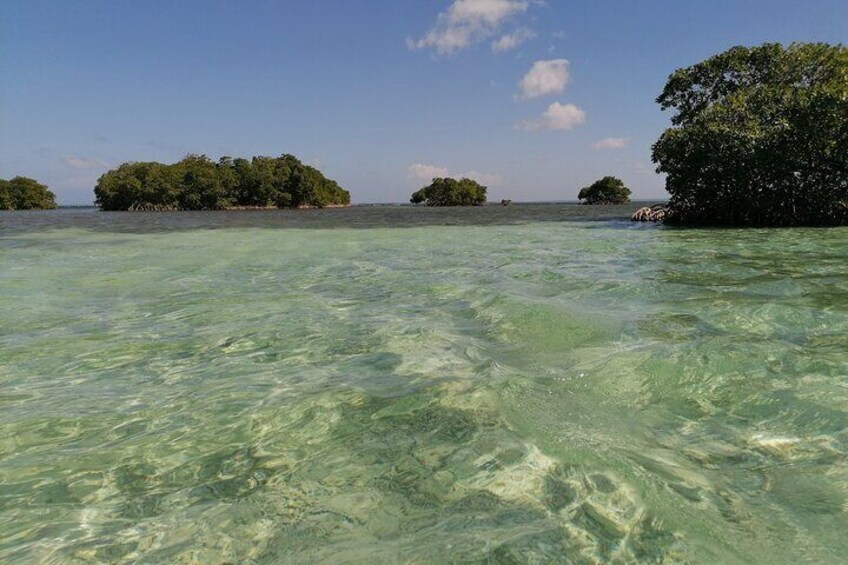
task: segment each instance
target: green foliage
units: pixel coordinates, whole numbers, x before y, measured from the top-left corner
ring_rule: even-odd
[[[0,179],[0,210],[56,209],[57,205],[55,201],[55,195],[44,185],[31,178],[17,176],[8,181]]]
[[[158,163],[125,163],[101,176],[95,188],[96,204],[105,210],[215,210],[233,207],[319,207],[350,204],[350,195],[334,181],[326,178],[316,169],[302,163],[294,156],[241,158],[221,157],[216,164],[204,155],[189,155],[171,166]]]
[[[9,192],[8,184],[8,180],[0,179],[0,210],[7,210],[12,209],[12,203],[11,196]]]
[[[228,208],[231,201],[226,193],[219,169],[206,155],[188,155],[176,165],[177,184],[179,208],[183,210],[215,210]]]
[[[784,226],[799,225],[848,225],[848,48],[838,45],[796,43],[786,47],[770,43],[753,48],[735,47],[696,65],[673,72],[657,102],[665,109],[676,110],[672,123],[653,147],[653,158],[659,172],[667,174],[666,187],[671,196],[669,220],[684,223],[703,223],[724,225]]]
[[[429,206],[461,206],[482,205],[486,203],[486,197],[487,187],[481,185],[475,181],[467,178],[458,180],[451,178],[434,178],[429,186],[424,187],[412,194],[410,201],[415,204],[424,203]]]
[[[610,176],[606,176],[601,179],[596,181],[591,185],[581,189],[578,196],[579,200],[583,201],[587,204],[592,205],[623,204],[629,203],[631,191],[624,185],[623,181],[615,177]]]
[[[129,210],[143,207],[149,209],[173,209],[177,207],[179,196],[178,179],[179,175],[176,167],[153,162],[140,162],[138,163],[125,163],[101,176],[95,189],[97,204],[102,208],[108,210]]]

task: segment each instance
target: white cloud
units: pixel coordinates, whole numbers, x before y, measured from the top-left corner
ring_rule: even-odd
[[[408,177],[417,181],[429,183],[434,178],[443,178],[447,177],[464,178],[468,178],[485,185],[496,185],[501,183],[503,179],[501,175],[496,173],[488,173],[472,170],[465,172],[455,174],[451,174],[448,168],[432,165],[417,163],[408,167]]]
[[[408,169],[408,176],[417,180],[428,182],[434,178],[441,178],[449,176],[448,168],[425,164],[417,163],[416,164],[410,165]]]
[[[496,173],[486,173],[472,170],[467,172],[461,173],[456,175],[457,178],[468,178],[476,181],[481,184],[488,186],[499,185],[503,179],[501,175]]]
[[[491,26],[497,26],[506,18],[526,10],[530,4],[526,1],[514,0],[455,0],[448,10],[449,20],[453,23],[474,23],[482,21]]]
[[[543,60],[535,62],[531,68],[523,78],[519,85],[524,99],[530,99],[552,94],[557,94],[563,92],[570,79],[569,67],[570,63],[565,59],[554,59],[552,60]]]
[[[596,150],[603,150],[622,149],[628,146],[630,141],[628,138],[604,138],[592,144],[592,147]]]
[[[517,47],[523,43],[535,37],[537,35],[531,30],[526,28],[522,28],[511,33],[505,34],[491,44],[493,52],[500,53],[508,51]]]
[[[503,24],[513,17],[526,11],[530,2],[522,0],[455,0],[446,11],[439,14],[436,25],[419,40],[407,39],[407,46],[412,49],[434,48],[439,54],[448,55],[493,36],[499,32]]]
[[[547,130],[569,130],[586,122],[586,113],[581,109],[573,104],[561,104],[554,101],[538,119],[520,122],[516,128],[530,131]]]
[[[107,162],[101,159],[93,158],[86,158],[75,156],[68,156],[63,159],[64,162],[69,168],[81,170],[92,169],[100,169],[109,168],[111,165]]]

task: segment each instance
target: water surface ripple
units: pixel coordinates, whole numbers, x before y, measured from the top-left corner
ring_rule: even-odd
[[[0,215],[0,563],[357,563],[840,562],[848,548],[848,229],[683,230],[623,221],[629,208],[604,210],[605,217],[576,206],[516,206],[468,210],[383,207],[325,211],[216,214],[111,214],[81,211]]]

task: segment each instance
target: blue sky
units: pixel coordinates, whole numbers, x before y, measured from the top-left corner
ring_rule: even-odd
[[[715,0],[711,2],[663,1],[406,0],[172,1],[87,0],[83,2],[4,0],[0,22],[0,177],[31,176],[48,184],[63,204],[90,204],[95,180],[108,168],[128,160],[174,162],[190,151],[212,157],[293,154],[318,167],[352,192],[354,202],[399,202],[435,174],[470,175],[488,184],[490,200],[572,200],[581,187],[608,173],[623,178],[638,199],[663,196],[663,178],[653,173],[649,148],[669,122],[654,101],[670,72],[738,44],[802,41],[844,42],[848,35],[848,3],[844,0]]]

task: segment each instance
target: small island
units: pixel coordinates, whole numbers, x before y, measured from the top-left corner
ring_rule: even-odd
[[[457,180],[453,178],[434,178],[431,184],[413,193],[410,199],[410,203],[417,204],[423,203],[428,206],[480,206],[486,204],[487,194],[487,187],[480,184],[472,179],[464,178]]]
[[[737,46],[690,67],[674,71],[657,101],[663,109],[675,110],[671,128],[667,129],[653,147],[652,159],[658,166],[657,171],[666,175],[666,190],[672,195],[663,221],[676,224],[743,226],[815,226],[848,225],[848,47],[837,45],[795,43],[785,47],[779,44],[766,44],[751,48]]]
[[[31,178],[18,176],[8,180],[0,179],[0,210],[28,210],[51,209],[57,208],[54,193],[49,190],[47,186]]]
[[[294,156],[286,154],[276,158],[260,156],[251,159],[222,157],[216,163],[204,155],[189,155],[180,161],[170,165],[154,162],[129,162],[107,172],[100,177],[94,190],[97,206],[106,211],[153,211],[339,207],[350,205],[350,193],[316,169],[303,163]]]
[[[622,180],[612,176],[606,176],[601,179],[596,181],[590,186],[582,188],[579,193],[578,199],[588,205],[620,205],[629,203],[631,192],[629,188],[625,186]]]

